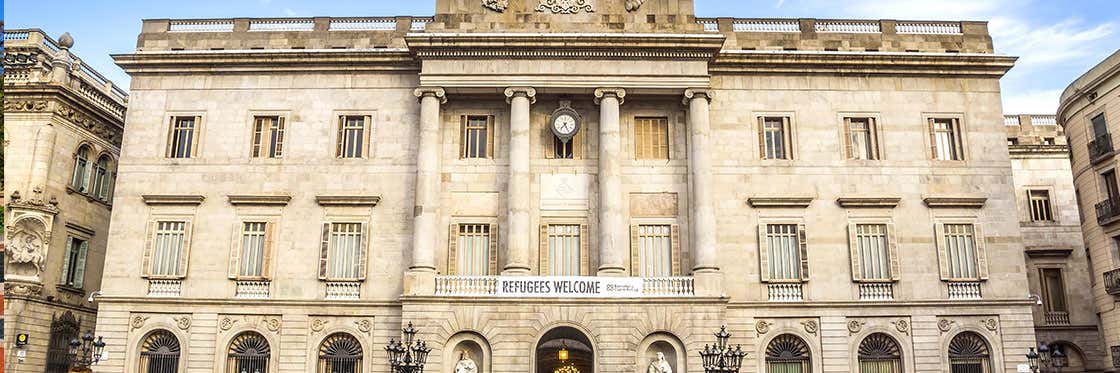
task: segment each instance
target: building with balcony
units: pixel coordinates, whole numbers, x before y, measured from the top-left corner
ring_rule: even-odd
[[[447,373],[468,356],[482,372],[553,372],[564,364],[556,352],[566,350],[570,368],[585,372],[644,372],[660,353],[675,372],[703,372],[699,353],[723,324],[746,353],[746,372],[869,371],[884,372],[1015,371],[1036,342],[1014,186],[1000,104],[999,80],[1016,59],[994,53],[986,23],[867,20],[695,18],[691,1],[438,1],[432,17],[144,20],[136,51],[113,57],[133,78],[97,331],[107,339],[109,356],[102,369],[125,372],[222,371],[303,372],[353,371],[389,372],[384,346],[410,321],[432,349],[426,370]]]
[[[109,223],[128,95],[69,51],[75,42],[67,33],[55,40],[36,28],[4,30],[5,47],[3,85],[5,150],[4,165],[5,221],[4,334],[14,337],[4,340],[5,372],[65,372],[69,370],[68,344],[81,330],[94,329],[96,305],[86,300],[101,287],[101,275],[109,233]],[[15,347],[13,343],[19,333],[29,335],[27,345]]]
[[[1082,218],[1076,199],[1068,155],[1069,151],[1064,130],[1058,126],[1054,115],[1006,115],[1004,120],[1012,166],[1019,217],[1025,251],[1027,273],[1030,283],[1030,292],[1038,301],[1034,309],[1035,332],[1038,340],[1060,350],[1069,357],[1066,372],[1102,371],[1110,366],[1106,364],[1087,267],[1088,248],[1084,244],[1081,231]]]
[[[1110,134],[1120,130],[1120,51],[1117,51],[1073,82],[1063,92],[1057,118],[1059,124],[1065,128],[1069,141],[1075,187],[1078,194],[1078,203],[1086,212],[1094,211],[1096,216],[1086,216],[1082,223],[1083,236],[1088,248],[1089,270],[1093,299],[1100,321],[1101,329],[1112,369],[1120,369],[1120,303],[1120,223],[1120,189],[1116,177],[1118,161],[1112,152],[1115,142]]]

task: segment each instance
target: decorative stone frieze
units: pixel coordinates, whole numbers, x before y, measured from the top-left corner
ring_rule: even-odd
[[[482,0],[483,7],[499,13],[504,12],[508,8],[509,4],[509,0]]]
[[[596,12],[590,0],[539,0],[539,4],[536,10],[538,12],[550,12],[553,14],[575,14],[583,12],[590,13]]]

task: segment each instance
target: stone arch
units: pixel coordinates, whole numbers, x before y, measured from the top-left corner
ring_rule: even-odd
[[[666,360],[672,368],[674,373],[682,373],[687,371],[687,353],[683,343],[675,334],[660,331],[651,333],[644,338],[638,346],[636,353],[637,368],[639,372],[643,372],[647,368],[650,363],[656,359],[656,355],[659,351],[664,354]]]
[[[375,361],[377,351],[384,353],[384,350],[378,348],[374,345],[369,333],[363,333],[352,324],[333,321],[327,324],[330,325],[317,332],[312,331],[308,336],[307,343],[305,344],[306,362],[305,372],[315,372],[317,368],[319,351],[322,343],[328,338],[333,335],[341,333],[348,334],[358,340],[361,345],[364,355],[362,372],[371,372],[373,364],[377,364]]]
[[[914,364],[914,359],[913,344],[909,336],[897,331],[898,330],[888,324],[886,325],[866,325],[857,333],[850,336],[849,342],[850,346],[849,351],[849,359],[851,372],[859,372],[859,346],[867,337],[876,334],[884,334],[890,337],[898,344],[901,355],[901,370],[904,372],[911,372],[915,371]]]
[[[1087,366],[1084,353],[1082,349],[1074,343],[1066,340],[1058,340],[1047,343],[1053,352],[1056,348],[1063,348],[1062,353],[1066,355],[1068,364],[1067,367],[1063,368],[1063,371],[1078,372],[1086,370]]]
[[[820,348],[809,335],[793,328],[781,328],[771,331],[767,337],[760,341],[758,348],[758,368],[760,373],[767,373],[767,352],[775,341],[791,337],[795,338],[804,344],[808,357],[807,370],[803,370],[803,373],[820,372],[821,370],[820,362],[821,352]]]
[[[953,339],[964,333],[973,333],[979,336],[986,343],[989,350],[990,357],[989,358],[992,369],[996,369],[1004,366],[1001,351],[1003,351],[1003,346],[997,335],[994,334],[984,328],[977,326],[966,325],[964,326],[956,326],[947,332],[942,334],[939,353],[941,357],[942,365],[946,370],[950,370],[950,363],[948,351],[950,345]]]
[[[582,372],[591,373],[596,373],[599,357],[599,349],[592,333],[582,326],[573,323],[557,322],[542,328],[535,340],[532,353],[532,372],[544,372],[551,373],[552,369],[547,369],[556,364],[557,360],[552,358],[561,347],[568,348],[571,359]]]
[[[187,366],[187,357],[189,353],[190,344],[189,335],[175,325],[173,321],[169,321],[172,316],[166,316],[168,320],[155,320],[144,323],[144,325],[134,330],[130,334],[132,341],[126,345],[126,364],[124,372],[139,372],[140,354],[146,338],[153,333],[160,330],[168,332],[175,336],[180,345],[180,355],[179,368],[178,372],[186,372]],[[111,349],[111,345],[105,349]],[[132,316],[128,319],[132,320]]]
[[[461,357],[461,353],[465,351],[469,354],[469,358],[475,363],[478,373],[487,373],[491,372],[492,362],[492,351],[488,341],[484,336],[474,331],[461,331],[448,338],[444,345],[443,354],[443,359],[444,365],[441,371],[447,373],[453,373],[456,366]]]
[[[216,358],[219,372],[232,371],[227,366],[230,361],[229,354],[231,349],[238,338],[246,335],[253,334],[260,336],[267,344],[269,350],[269,354],[267,360],[267,371],[263,370],[259,373],[272,373],[278,371],[280,345],[278,343],[278,338],[273,334],[252,326],[229,330],[216,345]]]
[[[185,348],[185,340],[171,329],[159,327],[155,327],[141,335],[137,345],[135,362],[129,364],[138,371],[154,373],[162,373],[185,372],[186,367]]]
[[[371,351],[362,340],[353,334],[345,331],[339,331],[326,334],[315,346],[315,352],[310,359],[316,361],[316,372],[320,373],[337,372],[343,372],[358,373],[366,371],[366,367],[371,359],[367,359],[367,354]]]

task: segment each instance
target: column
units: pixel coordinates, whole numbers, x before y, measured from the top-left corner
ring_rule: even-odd
[[[595,90],[595,101],[600,107],[599,130],[599,168],[598,172],[599,224],[598,231],[600,264],[597,275],[604,276],[624,276],[626,272],[625,262],[628,255],[628,228],[624,218],[625,214],[623,201],[626,199],[622,192],[621,179],[621,160],[622,156],[620,122],[620,105],[624,102],[625,90],[618,88],[601,88]]]
[[[510,87],[504,92],[510,106],[509,174],[507,192],[508,202],[507,239],[507,251],[506,260],[503,270],[503,275],[526,275],[530,273],[529,263],[531,242],[529,237],[532,231],[530,216],[531,197],[529,168],[530,164],[530,107],[535,101],[535,89],[528,87]]]
[[[688,107],[689,145],[689,168],[692,182],[690,228],[692,235],[692,251],[694,255],[693,273],[719,271],[716,247],[716,227],[711,169],[710,128],[709,108],[710,98],[708,91],[701,89],[687,89],[684,94],[683,104]]]
[[[406,281],[405,290],[407,294],[429,294],[434,291],[434,276],[436,272],[435,257],[437,238],[441,232],[438,228],[440,208],[441,189],[440,118],[440,105],[446,102],[445,90],[437,87],[423,87],[415,89],[414,94],[420,101],[419,141],[417,153],[414,217],[414,227],[412,261]]]

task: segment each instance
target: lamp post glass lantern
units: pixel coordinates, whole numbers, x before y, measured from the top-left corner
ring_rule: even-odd
[[[389,356],[389,362],[392,372],[397,373],[423,373],[424,367],[427,357],[431,350],[424,341],[415,340],[415,335],[417,331],[413,326],[412,322],[409,322],[406,327],[401,330],[403,334],[402,341],[391,339],[389,343],[385,348]]]
[[[1063,368],[1068,367],[1068,358],[1064,352],[1064,348],[1060,344],[1050,345],[1041,342],[1036,353],[1034,348],[1030,348],[1027,356],[1032,372],[1055,372],[1060,373]]]
[[[95,338],[92,331],[88,331],[79,338],[74,338],[69,343],[69,358],[73,369],[78,370],[87,370],[101,359],[106,344],[100,336]]]
[[[742,360],[747,355],[741,348],[741,344],[732,349],[727,342],[731,335],[726,330],[726,326],[721,326],[720,332],[714,334],[718,341],[713,345],[705,345],[700,352],[705,373],[738,373],[741,367]]]

